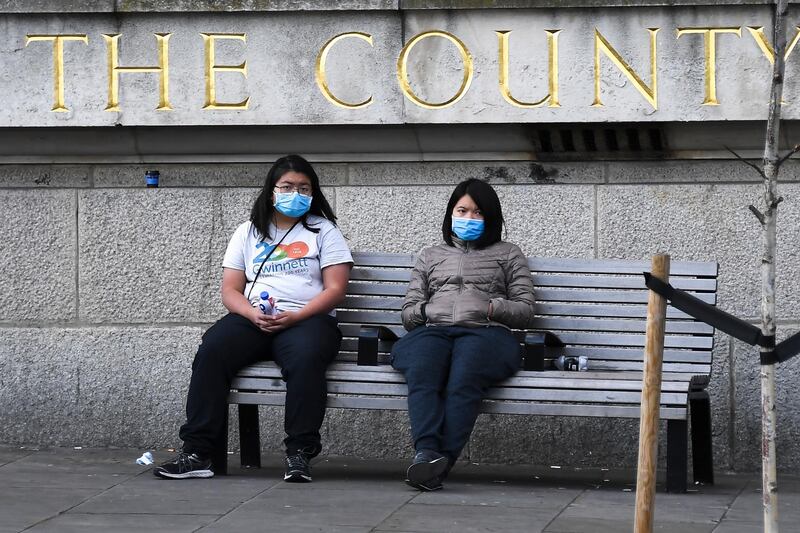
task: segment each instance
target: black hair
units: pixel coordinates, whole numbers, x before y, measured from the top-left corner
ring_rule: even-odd
[[[287,155],[277,160],[270,169],[266,177],[264,185],[251,210],[250,220],[257,231],[265,238],[270,239],[269,226],[272,221],[275,210],[272,199],[273,191],[278,180],[286,173],[292,171],[303,174],[309,178],[312,188],[312,199],[310,210],[301,219],[303,226],[311,232],[318,233],[320,228],[309,227],[306,217],[311,214],[323,217],[335,224],[336,218],[333,211],[321,190],[318,176],[309,162],[299,155]]]
[[[478,179],[472,178],[458,184],[449,199],[442,226],[442,232],[444,240],[448,245],[453,246],[452,225],[452,212],[459,200],[466,195],[470,196],[483,214],[485,227],[482,235],[473,242],[477,248],[485,248],[501,240],[504,223],[500,201],[494,189],[486,182]]]

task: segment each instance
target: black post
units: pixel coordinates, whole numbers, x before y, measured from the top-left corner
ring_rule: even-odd
[[[693,458],[693,475],[694,481],[714,485],[712,435],[710,401],[707,391],[690,392],[691,434]]]
[[[254,404],[239,404],[238,408],[240,441],[240,458],[242,468],[261,468],[260,445],[260,435],[258,405]]]
[[[685,493],[687,489],[688,435],[688,422],[685,420],[667,420],[667,468],[666,491],[673,493]]]

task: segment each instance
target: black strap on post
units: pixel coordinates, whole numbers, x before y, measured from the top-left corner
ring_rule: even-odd
[[[762,336],[759,346],[765,349],[760,352],[760,363],[762,366],[775,364],[777,361],[775,357],[775,335],[767,336]]]
[[[738,339],[751,345],[759,344],[761,332],[758,328],[695,297],[681,290],[677,289],[657,278],[653,277],[650,273],[644,272],[645,286],[669,300],[672,306]]]
[[[648,288],[669,300],[672,306],[746,343],[769,349],[761,352],[760,357],[761,365],[770,365],[790,359],[800,352],[800,331],[775,346],[775,336],[766,336],[762,334],[760,329],[730,314],[720,310],[681,290],[677,289],[644,271],[645,283]]]
[[[792,336],[784,340],[775,347],[774,353],[775,357],[778,362],[783,362],[791,358],[800,353],[800,331]]]

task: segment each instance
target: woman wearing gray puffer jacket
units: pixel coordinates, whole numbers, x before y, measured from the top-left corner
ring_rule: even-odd
[[[420,490],[437,490],[469,439],[483,399],[488,388],[512,375],[521,367],[520,345],[510,330],[530,328],[534,315],[533,285],[526,259],[516,245],[501,241],[503,218],[499,199],[491,186],[475,178],[459,183],[450,197],[442,226],[444,243],[424,249],[419,253],[402,309],[403,324],[409,333],[396,343],[392,352],[393,366],[404,374],[408,385],[408,402],[415,456],[408,469],[406,483]]]

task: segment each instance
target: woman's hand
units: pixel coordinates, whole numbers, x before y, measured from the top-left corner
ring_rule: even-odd
[[[265,327],[258,326],[267,333],[275,333],[288,328],[295,324],[299,321],[298,312],[286,311],[270,316],[264,315],[267,319],[267,323]]]
[[[255,307],[250,307],[245,316],[247,318],[259,329],[264,332],[268,332],[267,330],[272,324],[274,317],[269,315],[264,314],[259,308]]]
[[[256,307],[252,307],[247,317],[258,329],[265,333],[271,334],[286,329],[299,321],[299,317],[297,316],[297,312],[281,312],[275,315],[267,315],[263,313]]]

